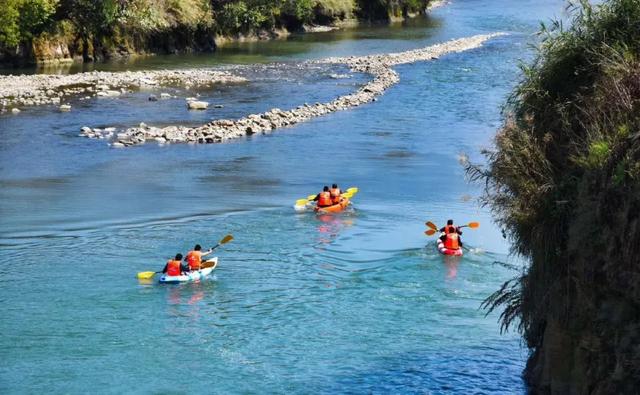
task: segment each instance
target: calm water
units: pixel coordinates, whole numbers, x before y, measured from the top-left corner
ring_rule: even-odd
[[[518,76],[517,61],[527,57],[538,22],[562,13],[561,1],[456,0],[427,19],[401,26],[364,28],[226,48],[218,55],[152,58],[132,64],[98,65],[104,69],[223,66],[248,76],[250,83],[197,92],[169,89],[132,93],[121,98],[72,101],[72,113],[59,113],[50,107],[28,108],[17,116],[0,114],[0,250],[4,264],[0,266],[0,300],[2,307],[0,355],[0,393],[167,393],[522,393],[525,389],[520,376],[527,354],[516,334],[500,335],[496,314],[485,318],[479,303],[515,273],[499,262],[518,263],[506,255],[508,248],[485,210],[474,202],[481,189],[467,184],[457,158],[463,152],[480,161],[479,150],[488,146],[500,121],[499,108]],[[77,137],[80,126],[130,126],[142,121],[151,124],[199,124],[218,117],[235,117],[277,106],[283,108],[328,99],[355,89],[368,77],[332,78],[346,70],[298,64],[302,60],[338,55],[399,51],[464,36],[497,31],[510,32],[480,49],[398,68],[402,80],[377,102],[263,136],[215,145],[148,145],[122,150],[111,150],[105,142]],[[196,242],[209,246],[229,232],[236,239],[219,250],[221,262],[211,281],[172,287],[141,283],[134,276],[137,271],[159,270],[170,255],[188,250]],[[292,203],[332,182],[360,188],[353,213],[332,217],[295,214]],[[464,240],[475,249],[461,260],[447,260],[437,254],[432,241],[423,235],[426,219],[441,223],[451,216],[459,222],[479,220],[481,229],[465,232]],[[226,107],[195,113],[184,110],[184,96],[196,94]],[[169,90],[181,98],[151,103],[147,95]]]

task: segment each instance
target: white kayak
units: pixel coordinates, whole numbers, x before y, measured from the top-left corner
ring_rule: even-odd
[[[216,267],[219,258],[215,257],[202,263],[202,265],[212,265],[197,271],[193,271],[177,276],[169,276],[165,274],[162,275],[159,280],[159,283],[168,284],[175,284],[185,282],[196,282],[201,280],[207,277]]]

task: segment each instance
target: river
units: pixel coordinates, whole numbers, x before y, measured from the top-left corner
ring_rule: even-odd
[[[482,161],[481,149],[489,147],[500,122],[500,108],[518,78],[518,61],[529,58],[539,22],[563,13],[562,1],[456,0],[404,25],[364,27],[326,33],[298,35],[285,40],[231,45],[212,55],[161,56],[124,64],[100,64],[94,68],[113,70],[212,66],[230,69],[248,77],[248,84],[188,92],[175,87],[137,92],[119,97],[72,101],[73,111],[64,114],[49,106],[26,108],[20,115],[0,114],[0,254],[0,300],[3,306],[0,324],[0,393],[444,393],[524,393],[521,374],[528,352],[516,333],[500,334],[497,313],[486,316],[479,303],[517,273],[508,266],[521,264],[508,254],[508,245],[486,211],[476,203],[482,187],[468,184],[458,158],[465,152],[474,161]],[[308,102],[325,101],[354,90],[368,78],[351,74],[337,66],[300,65],[301,61],[326,57],[393,52],[422,47],[454,38],[501,31],[508,33],[476,49],[435,60],[399,66],[400,81],[375,102],[266,134],[213,145],[146,145],[114,150],[104,141],[78,137],[80,127],[129,127],[141,122],[156,125],[201,124],[213,118],[234,118],[276,107],[286,109]],[[166,259],[199,243],[209,247],[229,232],[236,238],[219,249],[220,264],[210,281],[171,287],[137,281],[136,272],[161,269]],[[352,213],[332,217],[294,213],[293,203],[332,182],[359,188]],[[423,235],[427,219],[442,225],[449,218],[482,223],[479,229],[465,231],[463,239],[473,249],[460,260],[446,260],[436,252],[433,240]],[[196,113],[185,110],[184,96],[194,94],[225,107]],[[179,98],[149,102],[147,96],[168,90]]]

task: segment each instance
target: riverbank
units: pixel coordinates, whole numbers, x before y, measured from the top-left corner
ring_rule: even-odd
[[[28,64],[42,65],[75,62],[90,62],[128,58],[143,55],[212,52],[220,45],[232,41],[262,40],[288,36],[291,32],[326,31],[339,27],[342,22],[349,24],[356,20],[362,22],[386,22],[405,19],[426,13],[430,4],[430,0],[418,0],[371,3],[364,0],[333,0],[275,1],[270,4],[255,0],[234,0],[217,3],[206,0],[179,0],[168,2],[153,0],[139,0],[135,2],[100,2],[35,0],[30,1],[17,0],[6,5],[6,11],[0,17],[0,64],[17,66]],[[31,19],[20,16],[30,15]]]
[[[82,127],[82,135],[90,138],[113,139],[111,145],[118,148],[140,144],[150,141],[155,141],[161,144],[170,143],[217,143],[258,133],[265,134],[275,129],[300,123],[313,118],[359,106],[374,101],[390,87],[399,81],[399,75],[391,68],[397,65],[422,61],[434,60],[443,55],[464,51],[479,47],[488,40],[502,35],[501,32],[458,39],[420,49],[396,53],[355,57],[333,58],[317,61],[319,63],[346,64],[352,72],[365,73],[371,75],[373,79],[353,93],[339,97],[328,103],[305,104],[286,111],[276,108],[260,114],[252,114],[236,120],[219,119],[198,127],[169,126],[160,128],[144,124],[115,133],[112,129],[106,130],[87,127]],[[208,103],[201,104],[206,108]]]

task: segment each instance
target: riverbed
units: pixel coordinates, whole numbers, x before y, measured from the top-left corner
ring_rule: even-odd
[[[519,260],[508,255],[508,245],[488,213],[476,202],[482,187],[466,182],[460,160],[464,155],[481,162],[480,150],[489,147],[500,122],[500,107],[517,80],[519,59],[529,59],[539,21],[561,14],[564,5],[558,1],[455,1],[405,25],[375,26],[293,36],[286,40],[230,45],[213,55],[165,56],[124,63],[91,66],[111,71],[213,67],[247,78],[246,83],[199,88],[149,88],[111,97],[72,98],[70,112],[60,112],[57,106],[30,106],[18,114],[0,114],[0,277],[2,307],[0,361],[0,393],[169,393],[521,393],[526,390],[520,375],[528,353],[516,333],[500,334],[496,313],[485,317],[479,303],[515,274]],[[407,51],[462,37],[504,32],[481,47],[430,61],[395,66],[400,81],[373,102],[260,135],[214,144],[145,144],[117,150],[106,141],[79,137],[81,126],[128,128],[139,124],[196,126],[217,119],[232,119],[269,110],[327,101],[356,90],[370,80],[339,65],[301,65],[308,60]],[[170,287],[137,281],[135,273],[161,269],[166,259],[199,243],[209,247],[229,232],[236,238],[219,249],[220,264],[209,281]],[[353,212],[336,217],[294,212],[294,202],[333,182],[359,188]],[[449,217],[459,222],[480,221],[480,229],[464,231],[463,239],[472,250],[460,260],[442,259],[432,240],[423,234],[427,219],[442,225]],[[223,107],[194,112],[184,106],[187,94]],[[150,102],[148,96],[166,91],[176,97]]]

